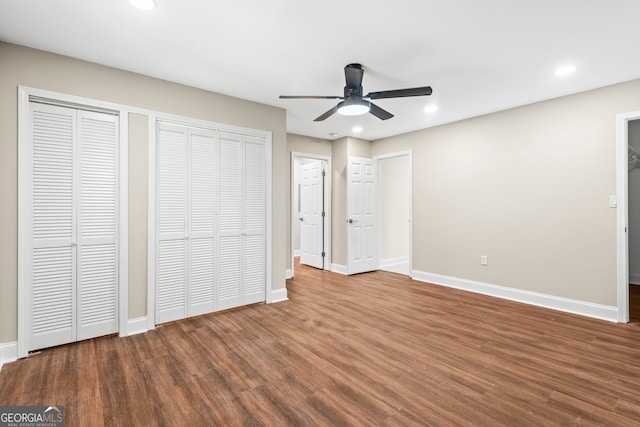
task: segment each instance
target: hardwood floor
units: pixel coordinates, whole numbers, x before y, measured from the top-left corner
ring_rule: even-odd
[[[287,283],[290,301],[269,305],[259,305],[167,324],[148,333],[125,338],[105,337],[50,349],[4,366],[0,375],[0,405],[64,405],[67,426],[280,426],[374,426],[441,426],[458,425],[499,426],[639,425],[640,413],[640,287],[632,287],[633,323],[615,324],[409,280],[397,274],[378,272],[347,277],[296,265],[296,277]]]

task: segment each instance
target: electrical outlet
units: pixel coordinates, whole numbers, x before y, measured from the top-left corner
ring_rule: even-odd
[[[481,255],[481,259],[480,261],[481,265],[486,266],[488,265],[488,259],[487,255]]]

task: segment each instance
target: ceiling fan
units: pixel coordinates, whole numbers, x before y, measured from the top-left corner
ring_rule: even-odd
[[[343,115],[361,115],[369,112],[380,119],[385,120],[392,118],[392,114],[372,103],[368,100],[379,99],[420,96],[432,95],[432,88],[428,86],[414,88],[373,92],[363,96],[362,82],[364,70],[361,64],[353,63],[344,67],[346,83],[343,96],[289,96],[281,95],[279,99],[342,99],[337,105],[314,120],[315,121],[322,121],[334,114],[336,112]]]

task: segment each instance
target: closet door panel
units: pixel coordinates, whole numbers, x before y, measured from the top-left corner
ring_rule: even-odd
[[[31,103],[29,127],[32,159],[30,174],[30,194],[31,226],[27,240],[30,246],[25,268],[27,291],[30,297],[26,307],[29,333],[27,346],[29,350],[53,346],[74,341],[76,337],[75,324],[75,288],[76,284],[75,219],[74,176],[75,153],[74,142],[76,135],[76,115],[73,109]]]
[[[265,164],[264,141],[257,138],[245,137],[244,149],[243,180],[244,184],[242,216],[243,234],[243,277],[242,304],[249,304],[265,300],[265,265],[266,261],[265,252],[265,199],[266,195],[265,180]]]
[[[181,127],[164,124],[159,124],[157,134],[157,172],[156,191],[157,203],[156,222],[157,226],[156,239],[157,256],[156,269],[156,323],[161,323],[186,317],[187,307],[187,231],[187,130]]]
[[[83,111],[79,111],[79,161],[80,165],[78,233],[78,292],[77,296],[78,314],[78,339],[85,339],[117,332],[118,268],[117,260],[118,170],[118,118],[112,115]]]
[[[217,146],[215,133],[203,130],[190,130],[190,190],[189,223],[190,227],[189,242],[189,288],[188,295],[189,303],[188,316],[194,316],[212,312],[215,308],[215,254],[216,188],[217,175],[216,154]]]
[[[241,260],[241,246],[242,244],[240,236],[228,235],[230,236],[220,236],[219,240],[218,263],[217,309],[220,310],[236,307],[242,304],[241,293],[242,278],[241,273],[241,269],[242,265]]]
[[[242,304],[242,204],[243,200],[242,169],[242,137],[234,134],[220,134],[218,162],[219,168],[218,235],[218,252],[217,310],[221,310],[238,306]]]

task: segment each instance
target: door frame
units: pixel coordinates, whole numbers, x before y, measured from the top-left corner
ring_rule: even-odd
[[[409,162],[408,175],[409,173],[409,253],[409,277],[413,279],[413,163],[412,150],[404,150],[402,151],[374,156],[373,159],[378,161],[378,192],[380,187],[379,183],[381,178],[380,169],[380,161],[391,158],[406,156],[408,156]],[[379,223],[378,232],[378,237],[380,240],[380,225]],[[380,203],[380,199],[378,196],[378,204]]]
[[[629,323],[629,274],[628,229],[628,122],[640,119],[640,110],[635,112],[621,113],[616,116],[616,205],[617,209],[616,216],[617,279],[617,321],[621,323]]]
[[[26,305],[29,301],[25,273],[25,263],[30,242],[26,240],[30,223],[27,191],[30,187],[30,177],[26,176],[32,159],[29,138],[29,109],[30,97],[39,97],[70,108],[83,109],[108,110],[117,114],[119,118],[118,199],[118,313],[118,336],[128,336],[128,177],[128,114],[134,110],[123,105],[23,86],[18,86],[18,93],[18,272],[18,302],[17,358],[28,357],[28,325]]]
[[[297,184],[295,169],[296,161],[304,158],[323,161],[326,167],[325,172],[324,187],[324,204],[323,208],[325,212],[324,229],[324,245],[325,251],[324,270],[330,270],[331,264],[331,223],[332,213],[331,209],[332,179],[331,173],[332,169],[331,160],[331,156],[327,156],[291,151],[290,190],[290,268],[286,276],[290,278],[294,277],[294,225],[296,210],[293,202]]]

